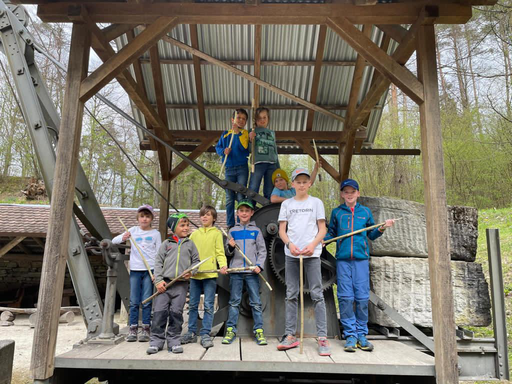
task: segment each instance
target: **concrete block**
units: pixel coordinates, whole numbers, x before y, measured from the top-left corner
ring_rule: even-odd
[[[14,340],[0,340],[0,384],[11,384],[13,366],[14,350],[15,344]]]
[[[372,290],[383,300],[411,322],[422,327],[432,327],[432,316],[428,260],[419,258],[373,257],[370,261],[370,278]],[[465,326],[488,326],[491,322],[491,305],[488,286],[480,264],[472,262],[451,261],[455,316],[456,325]],[[369,315],[370,323],[393,327],[398,325],[376,307],[370,304]]]
[[[371,255],[380,256],[428,257],[426,230],[425,208],[423,204],[404,200],[386,198],[366,197],[360,197],[359,202],[371,210],[376,223],[382,222],[390,218],[402,218],[393,228],[389,230],[381,237],[375,241],[371,242]],[[448,206],[448,218],[450,237],[450,253],[452,260],[474,261],[476,256],[478,233],[478,216],[476,208],[456,206]]]

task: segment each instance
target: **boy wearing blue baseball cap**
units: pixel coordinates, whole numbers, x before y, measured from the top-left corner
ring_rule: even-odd
[[[340,311],[340,321],[343,327],[343,331],[346,341],[344,350],[348,352],[355,352],[357,348],[367,351],[372,351],[374,347],[367,339],[368,329],[368,305],[370,289],[369,272],[369,245],[367,239],[374,240],[381,236],[385,230],[393,225],[394,220],[387,220],[383,226],[338,240],[336,253],[337,265],[337,293]],[[352,179],[346,179],[340,184],[341,198],[345,201],[332,212],[327,234],[324,241],[374,225],[375,223],[370,209],[358,203],[357,200],[360,195],[358,183]]]

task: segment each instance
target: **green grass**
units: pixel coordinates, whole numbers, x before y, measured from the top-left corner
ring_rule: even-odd
[[[0,177],[0,203],[15,204],[49,204],[49,198],[38,200],[28,200],[21,192],[30,182],[32,178],[12,177]]]

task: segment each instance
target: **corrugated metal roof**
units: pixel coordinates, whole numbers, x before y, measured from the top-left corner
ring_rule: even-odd
[[[315,61],[320,25],[263,25],[261,61]],[[199,50],[223,61],[254,61],[255,25],[197,25]],[[204,101],[205,105],[250,105],[253,97],[254,84],[215,65],[201,65]],[[166,104],[198,105],[193,64],[161,63]],[[304,99],[309,100],[313,81],[314,65],[297,66],[263,65],[261,69],[261,79]],[[354,65],[324,65],[321,70],[317,99],[318,105],[348,105]],[[358,54],[334,32],[328,28],[326,38],[323,60],[355,62]],[[271,125],[275,130],[305,130],[308,110],[302,109],[272,111]],[[167,109],[170,130],[199,130],[199,114],[197,109],[186,109]],[[205,109],[206,129],[211,130],[224,130],[229,123],[230,110]],[[158,45],[161,60],[191,60],[192,56],[187,52],[161,40]],[[369,119],[365,146],[370,146],[374,141],[386,96],[384,94]],[[313,131],[341,131],[344,123],[315,112]],[[260,105],[297,105],[294,101],[260,87]],[[146,91],[151,103],[156,104],[155,94],[149,56],[146,51],[142,65]],[[189,25],[178,25],[169,35],[191,46]],[[363,100],[371,85],[374,69],[369,65],[365,70],[358,102]],[[373,41],[380,45],[383,33],[374,27],[371,36]],[[254,65],[240,65],[236,68],[253,75]],[[116,39],[119,49],[127,44],[126,36]],[[134,107],[134,117],[144,124],[144,119]],[[270,2],[310,2],[290,0],[267,1]],[[346,110],[332,110],[343,117]],[[395,49],[396,43],[391,43],[389,53]]]

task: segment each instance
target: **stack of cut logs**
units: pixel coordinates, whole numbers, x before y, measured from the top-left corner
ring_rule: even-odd
[[[13,326],[17,315],[22,314],[26,315],[30,315],[29,320],[31,328],[35,327],[37,315],[37,308],[22,308],[0,307],[0,326]],[[80,314],[81,312],[80,307],[62,307],[60,310],[61,317],[60,315],[59,323],[65,323],[70,324],[74,322],[75,317],[75,313]]]
[[[21,191],[23,195],[25,195],[26,199],[29,200],[36,200],[45,199],[48,197],[47,195],[45,186],[43,181],[41,180],[32,179],[29,184],[25,187],[25,189]]]

